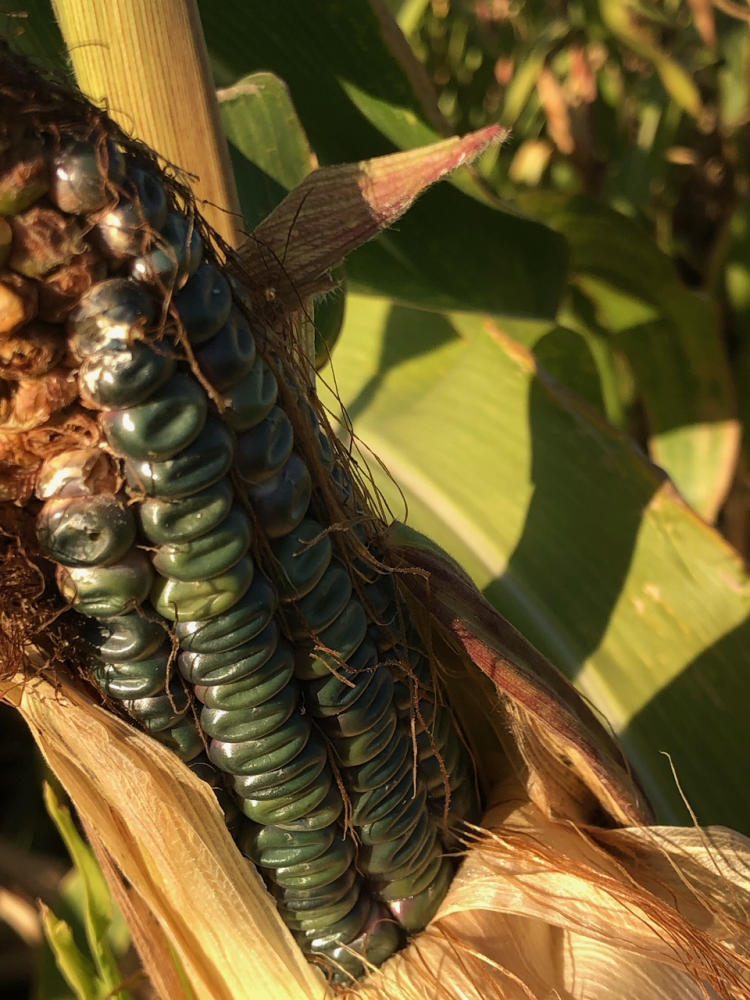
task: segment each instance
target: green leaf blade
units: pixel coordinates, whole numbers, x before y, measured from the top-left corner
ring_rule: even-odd
[[[528,351],[490,327],[464,339],[446,318],[398,306],[395,337],[392,301],[352,295],[334,370],[344,404],[354,403],[354,431],[388,466],[399,487],[369,463],[397,518],[404,513],[403,491],[412,526],[432,537],[465,567],[499,610],[586,693],[621,734],[665,823],[689,819],[663,752],[672,753],[683,790],[702,823],[720,823],[750,831],[750,808],[742,792],[750,740],[745,718],[748,690],[748,653],[739,649],[750,617],[750,579],[737,556],[679,497],[666,479],[627,438],[575,394],[544,374]],[[696,735],[709,715],[712,721],[711,738],[698,743]],[[724,651],[725,636],[735,636],[733,661]],[[674,692],[668,712],[659,707],[665,692]]]

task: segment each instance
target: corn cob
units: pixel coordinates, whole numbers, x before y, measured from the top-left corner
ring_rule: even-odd
[[[261,868],[285,920],[305,952],[325,957],[339,972],[359,977],[367,964],[378,965],[432,918],[454,871],[440,838],[444,817],[472,818],[475,807],[472,768],[436,691],[415,628],[363,530],[352,544],[331,529],[331,504],[352,523],[364,518],[363,501],[310,403],[278,334],[222,273],[207,230],[178,185],[163,178],[152,155],[129,141],[96,111],[52,88],[30,114],[25,90],[5,85],[0,137],[0,322],[3,388],[2,430],[7,469],[3,499],[37,506],[36,531],[41,550],[55,563],[59,593],[73,608],[91,653],[90,676],[100,690],[223,792],[219,771],[227,776],[243,819],[237,833],[239,847]],[[237,809],[223,796],[226,819],[237,828]],[[196,727],[191,694],[203,705]]]

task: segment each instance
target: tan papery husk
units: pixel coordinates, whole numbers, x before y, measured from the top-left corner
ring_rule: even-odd
[[[597,1000],[744,1000],[750,996],[750,840],[725,829],[628,828],[604,832],[606,851],[599,840],[600,832],[550,820],[525,797],[522,787],[511,782],[496,791],[501,800],[484,816],[485,831],[476,831],[466,859],[434,921],[413,944],[355,992],[357,996],[375,1000]]]
[[[161,744],[100,707],[62,677],[54,686],[41,677],[19,676],[0,685],[0,696],[16,706],[27,722],[47,762],[65,788],[86,825],[92,828],[122,875],[161,926],[183,964],[197,1000],[237,1000],[242,997],[275,1000],[322,1000],[328,992],[320,972],[308,964],[280,919],[273,902],[255,868],[244,860],[229,836],[214,793]]]

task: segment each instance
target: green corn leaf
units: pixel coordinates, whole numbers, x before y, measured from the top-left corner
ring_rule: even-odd
[[[665,754],[669,753],[686,796],[701,823],[719,823],[750,832],[750,807],[744,794],[750,737],[744,713],[750,696],[750,577],[738,556],[686,506],[659,470],[589,406],[538,368],[531,354],[488,320],[469,337],[446,315],[409,309],[383,298],[350,296],[347,320],[335,361],[336,383],[360,438],[387,466],[399,487],[370,465],[396,517],[403,515],[405,497],[411,525],[433,538],[466,568],[498,609],[588,695],[621,736],[664,822],[690,822]]]
[[[709,299],[682,286],[671,260],[664,255],[636,222],[582,197],[569,198],[535,192],[521,198],[523,206],[538,213],[567,236],[571,250],[572,279],[578,290],[576,301],[579,318],[593,310],[596,329],[608,329],[633,370],[649,424],[651,455],[668,473],[688,501],[707,520],[714,521],[725,498],[734,472],[740,442],[733,380],[721,332],[719,310]]]
[[[535,88],[540,73],[554,44],[562,39],[568,30],[565,21],[554,21],[541,33],[532,50],[528,53],[513,77],[506,91],[501,118],[503,124],[508,127],[515,125]]]
[[[114,905],[105,879],[92,851],[79,835],[68,809],[61,804],[51,785],[44,784],[44,800],[48,811],[59,831],[80,876],[80,890],[82,894],[82,912],[87,941],[99,981],[105,994],[123,1000],[128,1000],[128,994],[118,988],[122,978],[108,937],[114,916]]]
[[[415,31],[424,13],[429,5],[429,0],[405,0],[398,8],[398,23],[404,33],[408,35]]]
[[[626,429],[621,371],[615,352],[613,339],[610,333],[598,320],[593,304],[575,287],[571,288],[561,314],[561,320],[578,333],[586,342],[598,372],[603,411],[613,425],[622,429]],[[580,388],[564,377],[563,382],[587,398],[586,394],[581,392]],[[555,374],[544,357],[535,352],[540,361],[551,373]]]
[[[232,87],[219,92],[222,122],[230,144],[230,151],[240,194],[243,215],[248,231],[258,225],[315,166],[313,154],[286,87],[282,80],[270,73],[258,73],[247,76]]]
[[[219,92],[222,122],[229,141],[231,155],[240,193],[243,216],[248,232],[264,220],[292,189],[302,182],[315,165],[315,159],[284,82],[271,73],[257,73],[246,77],[235,86]],[[338,286],[312,306],[315,329],[316,366],[320,368],[328,362],[342,327],[345,309],[345,266],[340,264],[333,276]]]
[[[574,391],[603,414],[607,412],[605,397],[605,378],[595,352],[596,340],[585,331],[573,325],[513,322],[506,323],[503,319],[503,331],[529,349],[549,374]],[[473,339],[494,326],[494,322],[485,317],[467,313],[452,313],[449,320],[455,330],[463,339]],[[405,309],[404,316],[411,318],[411,312]],[[409,318],[404,325],[408,329]]]
[[[51,0],[29,0],[21,5],[3,4],[0,13],[0,31],[5,39],[13,40],[13,45],[17,50],[38,60],[46,67],[66,70],[70,67],[65,45],[51,6]]]
[[[656,43],[647,30],[639,27],[633,15],[638,9],[633,3],[626,0],[599,0],[599,7],[602,19],[611,32],[640,56],[652,63],[658,73],[665,88],[679,106],[697,119],[701,113],[702,107],[700,93],[697,86],[687,71]]]
[[[96,971],[89,958],[83,954],[75,943],[70,926],[64,921],[57,918],[48,908],[41,904],[43,926],[46,939],[52,950],[59,968],[77,1000],[101,1000],[102,993]]]

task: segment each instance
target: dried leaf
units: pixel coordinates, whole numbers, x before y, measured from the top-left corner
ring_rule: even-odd
[[[163,746],[91,702],[68,682],[60,679],[57,689],[44,680],[18,677],[1,687],[0,696],[16,705],[28,723],[44,755],[89,827],[94,829],[121,872],[166,931],[199,1000],[324,1000],[327,991],[320,973],[307,963],[280,919],[273,902],[254,867],[244,861],[229,837],[213,793]]]
[[[424,934],[386,966],[381,976],[365,984],[358,996],[380,1000],[441,996],[439,1000],[547,1000],[551,997],[578,1000],[704,1000],[708,997],[738,1000],[750,996],[750,963],[746,960],[750,929],[750,910],[745,908],[750,858],[750,841],[729,831],[650,829],[608,831],[606,853],[588,834],[572,825],[549,821],[515,789],[508,787],[483,821],[487,829],[470,852],[436,918]],[[741,869],[744,881],[737,886],[716,865],[719,858],[736,874]],[[725,914],[734,908],[738,919],[728,925]],[[638,881],[648,871],[647,885]],[[704,893],[708,884],[716,895]]]

